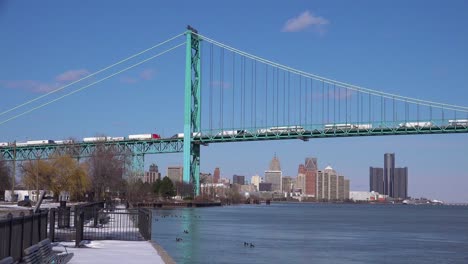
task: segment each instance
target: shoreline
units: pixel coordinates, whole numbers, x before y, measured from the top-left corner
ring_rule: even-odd
[[[169,255],[165,249],[156,242],[151,240],[147,241],[149,242],[161,257],[165,264],[176,264],[176,263],[173,258]]]

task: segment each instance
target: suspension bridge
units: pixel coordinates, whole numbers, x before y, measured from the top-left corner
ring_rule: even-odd
[[[183,132],[167,138],[133,139],[127,137],[90,141],[70,141],[64,144],[51,141],[31,143],[0,142],[0,158],[13,162],[48,158],[52,155],[68,153],[77,158],[89,157],[98,145],[117,149],[121,153],[130,153],[133,157],[134,170],[142,173],[144,168],[144,157],[148,154],[172,153],[183,152],[184,166],[183,180],[194,184],[195,195],[199,193],[200,157],[200,147],[213,143],[291,139],[307,140],[317,138],[398,135],[468,133],[468,107],[454,105],[407,97],[358,86],[323,77],[280,64],[235,48],[198,33],[195,29],[188,27],[187,31],[50,92],[0,113],[0,117],[8,116],[0,121],[1,125],[83,90],[179,48],[185,47],[185,89],[184,128]],[[39,100],[111,69],[118,65],[174,42],[183,38],[183,42],[174,45],[156,54],[49,101],[15,115],[7,115]]]

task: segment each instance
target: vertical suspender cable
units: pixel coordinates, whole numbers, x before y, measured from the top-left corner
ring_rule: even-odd
[[[266,69],[265,70],[265,128],[268,127],[268,65],[265,65]]]
[[[308,89],[307,89],[308,87],[307,82],[308,84],[307,80],[308,80],[306,77],[304,86],[305,88],[305,94],[304,98],[305,104],[305,123],[303,124],[307,125],[308,123],[308,114],[307,116],[308,108]]]
[[[275,126],[275,82],[275,76],[276,72],[274,66],[272,69],[272,125]]]
[[[232,129],[234,129],[235,125],[235,86],[235,55],[236,55],[233,51],[233,65],[232,69],[233,75],[233,79],[232,96]]]
[[[213,44],[210,44],[210,85],[209,84],[210,89],[209,102],[210,120],[209,121],[210,133],[212,133],[213,125],[212,126],[213,116],[213,74]]]
[[[224,130],[223,118],[224,116],[224,90],[225,86],[224,79],[224,49],[221,48],[220,53],[220,65],[221,63],[220,70],[220,78],[221,82],[220,89],[221,90],[220,97],[220,110],[221,108],[220,115],[220,125],[222,130]]]
[[[299,120],[298,124],[301,125],[302,123],[302,77],[303,76],[299,75]]]
[[[336,86],[334,83],[333,88],[334,92],[333,107],[333,121],[334,119],[333,123],[335,124],[337,123],[336,118],[336,99],[337,101],[336,92]]]
[[[290,72],[288,72],[288,127],[290,124]]]
[[[287,72],[283,71],[283,124],[287,123],[286,122],[286,73]]]
[[[279,126],[279,83],[280,75],[279,70],[280,69],[276,68],[277,73],[276,76],[276,87],[277,91],[276,102],[276,112],[277,110],[276,117],[276,126]]]
[[[311,124],[311,129],[312,129],[314,124],[313,121],[313,104],[314,106],[313,101],[313,79],[310,79],[310,90],[311,88],[310,104],[311,108],[310,106],[311,116],[311,121],[310,126]]]
[[[325,102],[324,104],[325,100],[325,94],[324,83],[322,80],[322,124],[325,124],[325,106],[324,108]]]
[[[327,123],[330,123],[330,116],[329,118],[330,110],[330,91],[329,84],[327,84]]]
[[[253,125],[254,126],[253,122],[254,118],[254,62],[253,60],[249,60],[251,61],[251,88],[250,86],[251,94],[251,117],[250,128],[252,129]]]

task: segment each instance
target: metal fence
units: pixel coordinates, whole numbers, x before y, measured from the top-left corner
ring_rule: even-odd
[[[0,220],[0,259],[11,255],[15,261],[19,261],[23,255],[23,250],[28,247],[39,242],[47,237],[48,214],[48,210],[41,210],[39,213],[27,215],[21,212],[20,217],[13,217],[10,213],[6,219]]]
[[[123,207],[117,207],[107,204],[102,203],[89,205],[66,208],[51,209],[50,219],[51,237],[54,241],[75,241],[77,245],[83,240],[149,240],[151,237],[151,211],[140,209],[126,209]]]

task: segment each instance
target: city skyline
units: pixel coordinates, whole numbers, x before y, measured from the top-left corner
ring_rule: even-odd
[[[458,105],[466,105],[468,55],[462,52],[468,44],[467,18],[464,11],[468,9],[468,3],[461,1],[442,2],[434,1],[397,1],[390,3],[334,3],[327,1],[300,1],[292,3],[248,2],[224,3],[201,2],[195,7],[182,11],[177,3],[168,3],[163,6],[149,1],[142,1],[139,9],[130,3],[114,2],[112,11],[106,12],[105,24],[101,13],[108,8],[106,3],[26,3],[7,1],[0,4],[0,26],[7,38],[0,43],[0,88],[3,95],[0,101],[2,111],[27,101],[77,77],[97,70],[107,65],[183,31],[189,23],[203,34],[240,49],[305,71],[357,85],[400,95]],[[268,164],[267,157],[276,152],[281,159],[283,175],[296,176],[298,163],[306,157],[319,157],[319,168],[331,165],[351,179],[351,190],[368,190],[369,166],[381,164],[381,153],[398,153],[400,166],[411,168],[410,195],[416,197],[425,196],[447,201],[468,202],[468,194],[463,187],[468,185],[467,155],[468,141],[466,134],[456,135],[391,136],[357,138],[314,139],[307,142],[296,140],[283,141],[216,144],[201,148],[201,171],[213,173],[215,167],[220,167],[222,175],[262,175]],[[3,125],[0,130],[0,142],[23,141],[31,139],[49,139],[82,138],[103,134],[115,136],[154,132],[169,137],[183,131],[183,86],[184,50],[180,49],[157,60],[95,87]],[[145,171],[152,162],[163,168],[182,164],[182,155],[146,155]],[[307,19],[292,29],[287,22],[302,17]],[[246,18],[239,22],[238,16]]]

